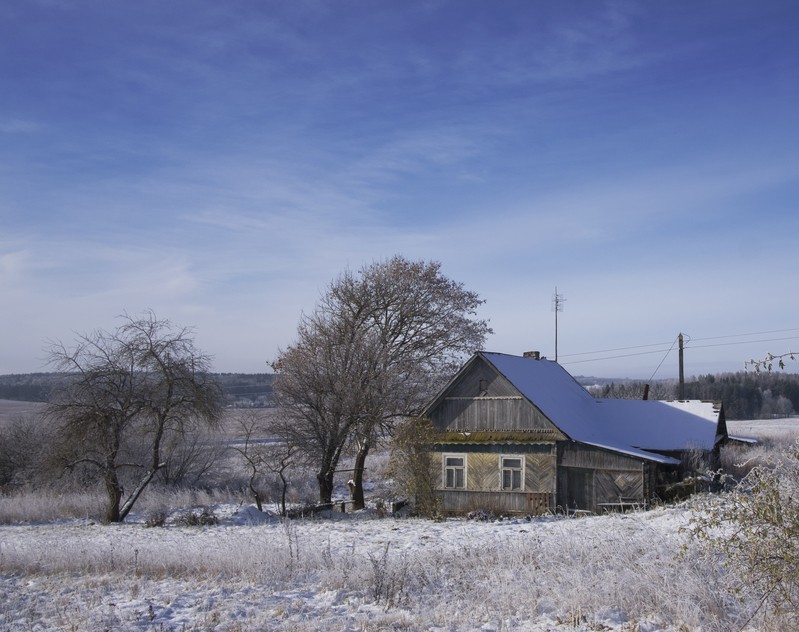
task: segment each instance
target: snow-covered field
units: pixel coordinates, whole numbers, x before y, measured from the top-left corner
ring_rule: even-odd
[[[717,563],[703,558],[689,536],[681,530],[696,510],[691,503],[638,513],[578,518],[546,518],[485,521],[451,519],[441,522],[409,518],[378,517],[374,510],[311,520],[283,521],[245,505],[223,504],[213,507],[220,524],[201,527],[182,526],[170,519],[165,527],[147,527],[141,514],[125,524],[105,526],[86,520],[0,525],[0,630],[214,630],[225,631],[284,630],[487,630],[646,632],[724,632],[740,629],[755,605],[755,596],[731,597],[735,582]],[[730,432],[749,435],[768,430],[768,422],[748,422],[756,433],[735,426]]]
[[[731,629],[742,608],[715,590],[716,574],[690,558],[675,558],[687,536],[680,533],[691,512],[685,508],[666,508],[643,513],[574,519],[520,519],[485,522],[452,519],[442,522],[413,519],[379,518],[368,512],[323,520],[286,522],[259,515],[252,507],[220,507],[221,524],[204,527],[147,527],[139,522],[110,526],[81,522],[0,527],[0,627],[5,630],[621,630],[631,631]]]

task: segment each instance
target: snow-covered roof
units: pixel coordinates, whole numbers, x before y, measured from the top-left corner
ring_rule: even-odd
[[[670,452],[694,447],[706,450],[712,449],[716,442],[720,408],[713,403],[693,400],[673,402],[650,400],[618,400],[593,398],[560,364],[547,360],[485,352],[480,354],[506,378],[557,427],[573,440],[637,457],[665,463],[678,463],[675,459],[650,452]]]

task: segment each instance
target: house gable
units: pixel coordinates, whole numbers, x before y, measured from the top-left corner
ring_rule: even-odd
[[[425,411],[440,434],[439,439],[442,443],[453,443],[535,441],[554,441],[568,438],[502,374],[480,354],[476,354],[460,371]]]

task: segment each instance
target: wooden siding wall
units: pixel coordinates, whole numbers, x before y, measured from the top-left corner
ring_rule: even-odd
[[[559,462],[560,466],[598,469],[640,471],[642,461],[635,458],[574,442],[561,444],[559,448]]]
[[[644,502],[647,498],[647,492],[649,469],[643,461],[622,455],[580,444],[562,444],[559,448],[559,459],[557,504],[563,508],[588,510],[598,512],[606,505],[617,503],[622,499]]]
[[[432,413],[433,422],[437,429],[444,431],[527,431],[537,429],[556,430],[552,424],[533,406],[527,401],[509,381],[484,362],[476,362],[473,367],[451,386],[444,401]]]
[[[554,511],[554,493],[485,492],[455,491],[440,491],[439,496],[442,512],[446,514],[464,515],[472,511],[483,510],[495,513],[505,513],[539,515]]]
[[[433,421],[438,430],[454,432],[499,431],[529,431],[542,430],[548,432],[557,432],[556,428],[533,406],[521,397],[508,397],[457,398],[453,397],[446,398],[434,413]]]
[[[542,513],[553,508],[556,485],[557,450],[554,443],[544,444],[471,446],[456,445],[443,447],[437,458],[439,464],[435,488],[440,489],[444,512],[449,513],[465,513],[479,508],[516,513]],[[517,491],[506,491],[501,489],[501,456],[523,456],[525,465],[524,476],[524,489]],[[444,490],[444,455],[466,455],[466,490]]]
[[[476,397],[482,394],[496,397],[520,395],[517,389],[504,377],[483,361],[475,363],[471,369],[467,372],[455,383],[450,388],[448,395],[459,397]],[[483,388],[481,391],[481,383]]]

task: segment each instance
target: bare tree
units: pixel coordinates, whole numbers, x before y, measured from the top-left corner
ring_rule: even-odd
[[[123,316],[121,325],[112,332],[99,330],[77,338],[72,348],[56,341],[50,347],[50,360],[55,369],[71,374],[68,384],[55,394],[48,405],[47,413],[57,424],[63,446],[69,449],[66,464],[70,468],[82,463],[95,468],[104,484],[108,500],[105,518],[107,522],[123,522],[140,495],[156,474],[165,465],[163,449],[172,438],[188,435],[202,424],[213,425],[218,421],[222,403],[221,390],[209,374],[210,358],[195,349],[192,329],[176,327],[166,320],[158,320],[152,311],[138,318]],[[133,471],[138,479],[133,490],[123,502],[123,471]]]
[[[47,465],[46,453],[52,442],[52,432],[43,418],[37,414],[17,416],[4,425],[0,424],[0,491],[38,483],[46,477]]]
[[[277,423],[277,432],[302,450],[316,468],[320,503],[331,503],[335,471],[343,451],[359,418],[361,389],[354,385],[351,380],[362,383],[367,379],[368,347],[359,340],[360,333],[338,318],[322,312],[317,312],[309,316],[304,316],[299,326],[297,343],[281,351],[273,365],[277,373],[275,384],[276,400],[281,409],[281,416]]]
[[[486,321],[476,317],[476,310],[483,302],[478,295],[443,275],[438,262],[410,261],[399,255],[365,267],[357,273],[346,271],[333,281],[314,312],[301,320],[296,344],[281,352],[274,366],[278,372],[274,385],[279,401],[295,420],[294,426],[306,436],[298,437],[297,444],[318,454],[324,470],[320,472],[320,500],[330,503],[334,470],[348,441],[352,441],[356,450],[353,497],[355,508],[363,507],[363,476],[367,455],[378,433],[390,430],[398,417],[415,414],[467,355],[481,348],[486,337],[491,331]]]
[[[240,456],[248,470],[248,487],[259,511],[263,511],[262,500],[257,482],[258,477],[262,474],[264,462],[264,455],[254,442],[262,432],[264,421],[263,417],[256,411],[249,411],[237,418],[237,442],[231,445],[231,449]]]
[[[289,437],[283,435],[283,426],[274,415],[253,410],[241,414],[237,419],[237,441],[231,445],[231,449],[237,453],[246,466],[248,473],[248,487],[259,511],[263,511],[263,499],[261,493],[265,474],[274,474],[278,480],[280,498],[276,502],[282,516],[286,515],[287,494],[289,485],[288,472],[296,463],[297,449]]]
[[[287,472],[296,465],[296,460],[298,449],[289,440],[283,439],[271,444],[267,446],[264,462],[267,470],[278,477],[280,489],[280,498],[279,503],[280,513],[283,517],[287,515],[287,496],[289,484],[289,480],[287,476]]]

